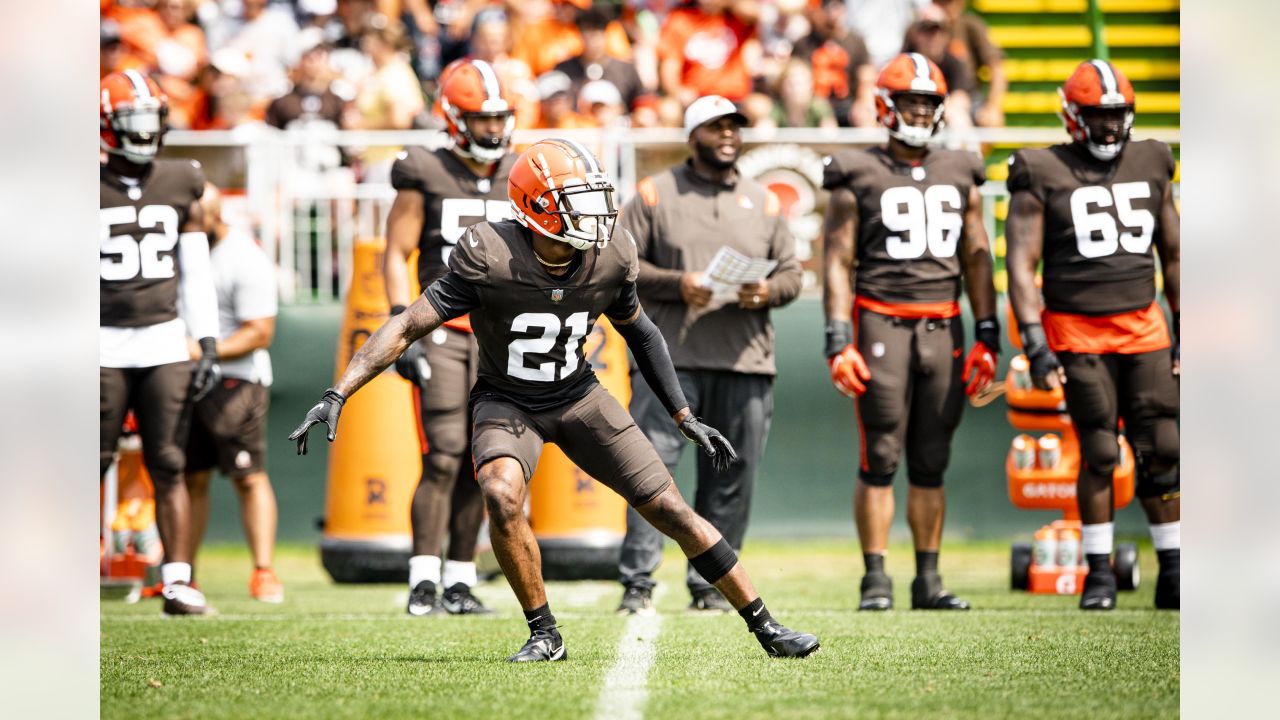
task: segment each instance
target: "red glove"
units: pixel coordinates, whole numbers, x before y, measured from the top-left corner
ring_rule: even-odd
[[[865,383],[870,380],[871,375],[863,357],[851,343],[841,351],[827,359],[833,384],[841,392],[850,397],[859,397],[865,393],[867,388]]]
[[[996,355],[984,342],[978,341],[972,345],[963,368],[962,379],[966,384],[964,393],[968,396],[972,396],[988,387],[995,378],[996,370]]]

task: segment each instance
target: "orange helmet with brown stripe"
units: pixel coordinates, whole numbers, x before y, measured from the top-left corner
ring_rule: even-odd
[[[510,200],[516,220],[529,229],[552,239],[565,242],[580,250],[585,250],[595,246],[603,248],[610,240],[618,213],[614,203],[614,187],[593,154],[575,141],[564,139],[549,139],[536,142],[520,155],[510,173],[508,188]]]
[[[110,73],[100,81],[100,147],[108,153],[121,156],[137,164],[149,164],[158,154],[167,125],[168,101],[163,91],[155,80],[135,70]]]
[[[941,70],[937,65],[919,53],[902,53],[885,66],[878,78],[876,100],[877,114],[880,124],[887,128],[891,136],[908,145],[920,147],[928,143],[943,126],[947,86]],[[922,124],[913,124],[904,118],[902,105],[907,101],[914,105],[920,103],[923,108],[932,108],[932,112],[925,112]]]
[[[445,73],[439,97],[440,110],[445,119],[447,130],[459,150],[480,162],[494,162],[501,159],[507,152],[515,125],[514,110],[507,100],[497,75],[490,63],[472,58]],[[497,117],[502,120],[501,129],[497,134],[479,133],[468,124],[469,119]]]
[[[1131,83],[1115,66],[1105,60],[1095,59],[1082,62],[1059,90],[1062,103],[1061,117],[1071,137],[1082,144],[1098,159],[1108,162],[1118,156],[1130,135],[1134,119],[1135,94]]]

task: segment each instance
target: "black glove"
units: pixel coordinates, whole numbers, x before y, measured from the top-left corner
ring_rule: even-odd
[[[1031,378],[1034,386],[1042,390],[1051,390],[1046,379],[1051,375],[1056,375],[1060,373],[1062,366],[1055,353],[1048,347],[1047,340],[1042,327],[1039,323],[1031,323],[1021,327],[1021,333],[1024,349],[1029,361]]]
[[[210,393],[221,379],[222,375],[216,348],[216,340],[210,336],[198,340],[202,353],[197,363],[191,379],[190,393],[194,401],[198,402]]]
[[[1172,356],[1172,360],[1175,365],[1180,364],[1180,311],[1173,311],[1173,333]]]
[[[431,368],[420,343],[414,342],[396,360],[394,366],[399,375],[420,388],[424,388],[431,377]]]
[[[679,425],[680,432],[689,440],[697,444],[713,461],[713,465],[718,472],[724,472],[737,457],[736,453],[727,439],[716,429],[703,423],[690,413]]]
[[[975,340],[984,344],[994,355],[999,355],[1002,350],[1000,340],[1000,327],[998,321],[993,317],[976,320],[975,327]]]
[[[330,387],[324,394],[319,402],[309,410],[303,422],[290,434],[289,439],[297,442],[297,454],[304,456],[307,452],[307,438],[308,432],[313,425],[324,422],[328,427],[327,439],[331,442],[335,440],[337,427],[340,414],[346,399],[342,394]]]

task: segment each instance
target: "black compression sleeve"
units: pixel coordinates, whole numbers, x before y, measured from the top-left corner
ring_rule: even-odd
[[[657,327],[641,309],[636,320],[628,324],[615,323],[615,327],[631,349],[642,375],[658,397],[669,415],[673,415],[688,404],[681,388],[665,341]]]
[[[432,283],[424,292],[427,299],[445,321],[464,315],[479,306],[480,300],[476,286],[451,271]]]

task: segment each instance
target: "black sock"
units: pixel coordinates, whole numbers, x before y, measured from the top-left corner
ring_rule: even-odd
[[[1090,553],[1086,555],[1086,560],[1090,573],[1112,573],[1110,559],[1110,555],[1106,553]]]
[[[866,569],[867,574],[884,574],[884,567],[885,553],[880,553],[863,553],[864,564]]]
[[[553,630],[556,626],[556,621],[554,616],[549,609],[549,604],[545,604],[537,608],[524,611],[524,615],[531,631],[540,630]]]
[[[756,599],[738,611],[739,615],[746,621],[749,629],[754,632],[760,628],[766,623],[773,620],[761,597],[757,597]]]
[[[916,576],[935,575],[938,573],[938,565],[939,551],[919,551],[915,551],[916,571]]]
[[[1157,554],[1161,571],[1180,573],[1180,548],[1173,548],[1175,549],[1158,550]]]

